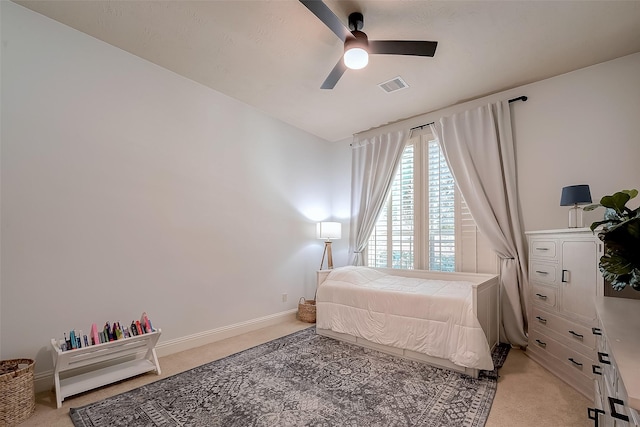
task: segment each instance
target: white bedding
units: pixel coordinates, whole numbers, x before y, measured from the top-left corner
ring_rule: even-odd
[[[488,370],[494,369],[487,339],[473,310],[471,282],[431,280],[393,276],[365,267],[348,266],[332,270],[325,281],[319,286],[316,297],[317,327],[355,336],[380,344],[410,350],[445,359],[464,367]]]

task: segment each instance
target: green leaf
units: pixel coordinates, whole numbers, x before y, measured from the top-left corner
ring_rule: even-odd
[[[625,192],[617,192],[610,196],[605,196],[601,198],[600,203],[603,206],[614,210],[620,215],[624,212],[625,204],[631,199],[631,195]]]
[[[600,268],[605,269],[608,273],[619,276],[620,275],[630,274],[633,269],[633,267],[630,261],[624,257],[616,253],[612,254],[611,253],[607,253],[600,258]]]
[[[591,231],[594,232],[597,227],[603,224],[606,224],[610,222],[608,220],[605,220],[601,221],[593,222],[590,227]]]
[[[634,268],[634,269],[631,274],[631,277],[629,281],[629,285],[636,291],[640,291],[640,271],[638,268]]]
[[[607,243],[615,243],[622,247],[628,248],[630,250],[640,251],[640,217],[634,217],[614,224],[610,226],[605,230],[602,231],[599,236],[601,240]]]
[[[638,191],[637,189],[633,189],[631,190],[621,190],[622,193],[625,193],[629,195],[631,200],[633,198],[634,198],[638,195]]]
[[[600,270],[605,281],[609,282],[613,288],[615,290],[619,291],[623,289],[627,284],[628,280],[626,276],[621,276],[611,273],[604,269],[600,268]]]
[[[604,219],[611,222],[619,222],[623,220],[623,216],[619,214],[618,213],[615,209],[610,208],[606,208],[604,215]]]

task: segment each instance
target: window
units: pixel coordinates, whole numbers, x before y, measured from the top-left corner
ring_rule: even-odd
[[[479,234],[472,218],[458,191],[438,142],[430,133],[411,139],[405,148],[387,200],[379,216],[368,243],[367,252],[367,266],[408,269],[424,269],[444,271],[497,272],[495,256],[487,256],[488,244]],[[486,253],[480,257],[476,255],[479,248]],[[482,265],[477,264],[480,258]]]
[[[455,217],[456,188],[454,180],[437,140],[429,140],[427,144],[427,179],[426,183],[428,195],[427,202],[428,250],[428,270],[455,271]]]
[[[414,265],[414,172],[415,167],[414,156],[414,144],[408,144],[405,148],[388,198],[369,240],[367,252],[368,266],[412,269]]]

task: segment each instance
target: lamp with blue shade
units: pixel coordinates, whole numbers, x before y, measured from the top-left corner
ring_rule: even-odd
[[[580,228],[584,227],[582,209],[578,206],[581,205],[592,203],[589,185],[582,184],[582,185],[565,186],[562,190],[560,205],[563,206],[573,206],[569,211],[569,228]]]

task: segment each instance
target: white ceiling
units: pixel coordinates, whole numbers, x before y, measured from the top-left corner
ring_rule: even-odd
[[[433,40],[439,42],[434,58],[372,55],[368,67],[359,71],[348,70],[333,90],[321,90],[320,86],[340,57],[343,48],[339,39],[297,0],[264,1],[77,1],[15,1],[22,5],[202,84],[253,106],[276,118],[330,141],[341,140],[363,130],[539,80],[640,51],[640,1],[413,1],[327,0],[326,4],[345,24],[349,13],[360,10],[364,15],[364,30],[371,40]],[[411,87],[388,95],[376,85],[400,75]]]

